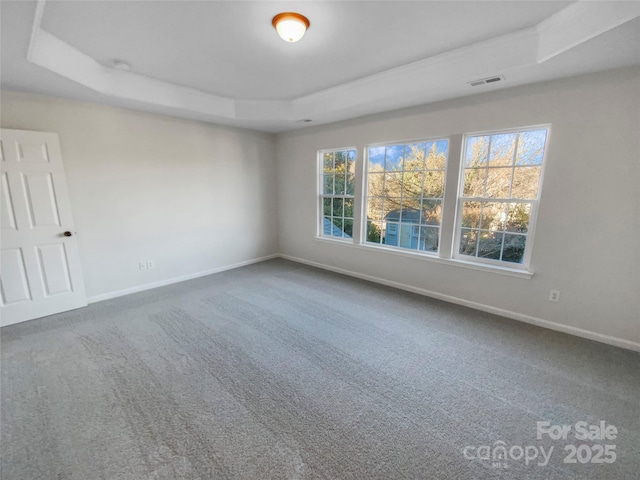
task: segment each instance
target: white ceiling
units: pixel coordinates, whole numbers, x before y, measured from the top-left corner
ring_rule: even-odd
[[[532,2],[504,3],[464,2],[463,6],[448,2],[297,2],[291,5],[278,2],[128,2],[114,7],[114,2],[48,2],[41,27],[105,65],[109,65],[113,58],[124,58],[132,64],[136,73],[227,97],[276,100],[292,99],[512,31],[535,25],[570,2]],[[311,19],[312,25],[303,41],[293,45],[279,40],[271,24],[273,15],[292,8]]]
[[[640,63],[640,2],[500,1],[309,1],[287,2],[259,1],[60,1],[1,1],[1,80],[3,87],[275,132],[528,83]],[[280,40],[271,24],[271,18],[279,12],[293,10],[308,16],[312,25],[301,42],[290,44]],[[494,75],[504,75],[505,82],[472,88],[466,82]],[[122,59],[133,65],[130,73],[113,70],[113,59]],[[309,125],[298,121],[305,118],[313,120]]]

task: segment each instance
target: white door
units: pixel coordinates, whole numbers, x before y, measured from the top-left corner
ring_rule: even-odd
[[[58,137],[55,133],[0,129],[0,140],[1,190],[0,194],[1,228],[0,285],[1,292],[0,325],[4,326],[77,308],[87,305],[86,296]]]

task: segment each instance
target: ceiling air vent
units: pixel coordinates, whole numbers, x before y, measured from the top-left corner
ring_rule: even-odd
[[[483,79],[476,80],[471,82],[468,82],[469,85],[473,87],[488,84],[504,81],[504,76],[500,75],[498,76],[490,77]]]

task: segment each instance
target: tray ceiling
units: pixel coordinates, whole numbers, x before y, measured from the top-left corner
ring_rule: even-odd
[[[51,1],[2,1],[2,87],[96,102],[195,119],[276,132],[414,105],[571,75],[640,63],[640,2],[473,1],[469,2],[408,1],[345,2],[197,1],[111,1],[67,2]],[[269,22],[275,14],[288,10],[300,11],[311,20],[311,28],[299,43],[287,44],[278,37]],[[504,75],[504,81],[472,88],[467,82],[494,75]],[[128,73],[113,68],[113,59],[122,59],[133,66]]]

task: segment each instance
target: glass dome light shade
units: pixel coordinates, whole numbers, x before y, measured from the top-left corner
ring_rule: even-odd
[[[272,23],[280,37],[284,40],[291,43],[298,41],[303,37],[310,24],[308,19],[302,15],[292,12],[285,12],[277,15],[273,18]]]

